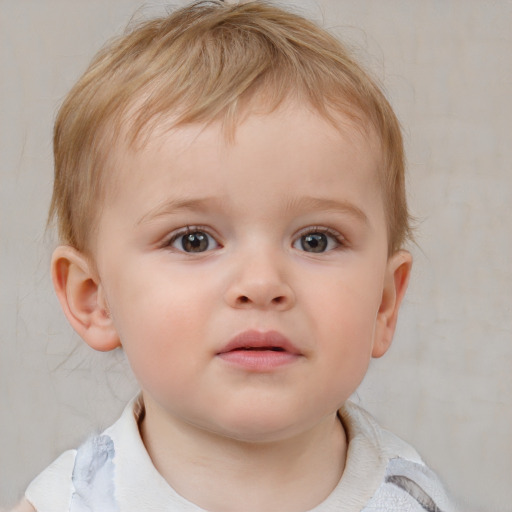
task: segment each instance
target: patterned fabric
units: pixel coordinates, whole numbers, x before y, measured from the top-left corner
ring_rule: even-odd
[[[450,512],[454,510],[452,505],[448,501],[442,486],[437,477],[427,466],[399,458],[394,458],[389,461],[384,482],[363,512],[377,511],[424,512]]]
[[[115,466],[113,461],[115,457],[115,449],[113,440],[108,435],[101,435],[90,438],[77,452],[72,473],[72,480],[74,491],[71,499],[70,512],[88,512],[92,511],[113,512],[118,512],[119,508],[115,499],[115,487],[114,476]]]

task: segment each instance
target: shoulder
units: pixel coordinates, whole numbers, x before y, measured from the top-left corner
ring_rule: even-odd
[[[435,473],[423,463],[417,463],[399,457],[389,460],[384,480],[373,497],[364,510],[368,512],[387,510],[394,510],[399,504],[399,510],[406,512],[457,512],[458,508],[453,500],[447,493],[443,485]]]
[[[65,452],[33,480],[25,492],[25,500],[29,505],[33,504],[38,512],[56,512],[69,510],[71,498],[73,492],[72,479],[73,470],[76,454],[76,450],[70,450]],[[34,510],[29,508],[19,510]]]
[[[135,397],[126,407],[120,419],[102,433],[90,436],[77,450],[70,450],[65,452],[32,481],[25,492],[25,500],[19,506],[31,505],[32,508],[14,509],[14,512],[36,511],[41,512],[68,512],[72,510],[84,510],[83,503],[100,505],[91,509],[106,511],[115,509],[114,503],[115,499],[115,464],[116,450],[119,440],[126,445],[123,438],[138,435],[137,420],[143,412],[140,399]]]
[[[362,453],[372,457],[374,464],[382,468],[374,474],[375,478],[373,485],[377,484],[372,497],[363,510],[366,512],[389,510],[398,510],[406,512],[455,512],[456,508],[446,492],[443,485],[437,476],[424,462],[416,450],[409,444],[391,432],[379,426],[376,420],[366,411],[357,405],[349,402],[340,411],[340,415],[348,431],[349,443],[353,441],[358,454]]]

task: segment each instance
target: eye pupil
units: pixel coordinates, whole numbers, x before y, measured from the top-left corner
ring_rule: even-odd
[[[194,232],[183,236],[182,241],[182,247],[184,251],[189,252],[202,252],[208,249],[209,244],[208,237],[205,233],[201,232]]]
[[[306,235],[301,238],[301,245],[303,250],[309,252],[314,252],[316,253],[323,252],[326,250],[328,243],[327,236],[322,233],[311,233]]]

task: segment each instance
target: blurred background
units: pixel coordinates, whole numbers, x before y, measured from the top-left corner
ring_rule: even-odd
[[[414,445],[461,503],[461,511],[512,512],[512,57],[512,1],[506,0],[292,0],[279,2],[315,20],[341,38],[382,84],[403,125],[408,159],[408,190],[411,210],[417,220],[417,244],[411,247],[415,260],[412,280],[393,347],[383,359],[373,361],[364,383],[354,396],[387,427]],[[52,184],[51,127],[60,102],[96,52],[109,37],[120,34],[133,15],[146,18],[187,2],[123,0],[0,0],[0,506],[11,507],[22,495],[27,483],[65,449],[76,446],[92,431],[98,431],[112,423],[137,389],[122,353],[98,354],[85,347],[67,324],[52,290],[48,269],[55,236],[44,231]]]

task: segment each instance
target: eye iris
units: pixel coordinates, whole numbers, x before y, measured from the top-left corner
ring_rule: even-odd
[[[190,252],[202,252],[207,250],[209,244],[207,235],[202,232],[195,232],[183,236],[182,241],[182,246],[185,251]]]
[[[301,238],[301,245],[304,251],[317,253],[326,251],[327,246],[328,242],[326,234],[320,233],[312,233],[307,235],[306,235]]]

